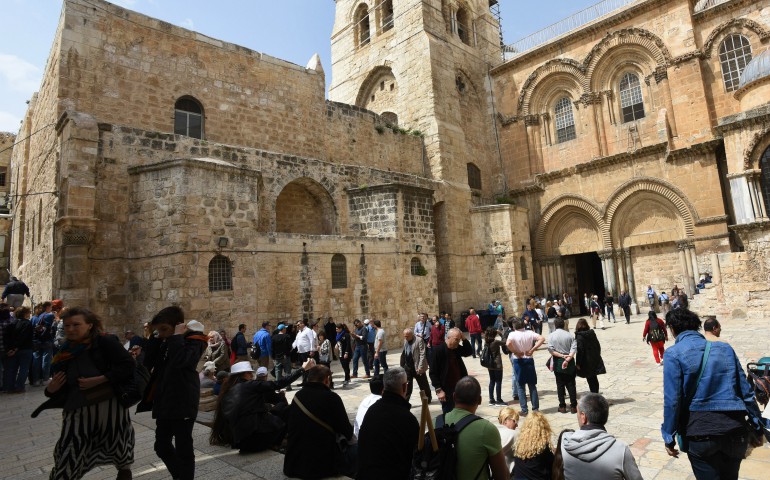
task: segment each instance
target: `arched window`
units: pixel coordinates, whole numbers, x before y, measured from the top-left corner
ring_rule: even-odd
[[[635,121],[645,117],[644,106],[640,81],[638,75],[630,72],[625,73],[620,81],[619,87],[623,119],[623,123]]]
[[[456,13],[456,30],[458,35],[462,42],[468,45],[472,44],[471,43],[470,38],[471,27],[470,20],[470,16],[467,9],[461,6]]]
[[[394,19],[393,0],[383,0],[381,8],[381,23],[382,31],[385,32],[393,28],[394,23]]]
[[[575,126],[572,107],[572,103],[568,97],[563,97],[555,104],[555,119],[557,143],[560,143],[575,139],[576,135]]]
[[[482,187],[481,173],[479,168],[473,163],[468,163],[467,166],[468,184],[472,189],[476,189],[480,190]]]
[[[746,66],[752,59],[751,47],[748,39],[744,36],[737,34],[731,34],[726,37],[720,45],[719,55],[723,80],[726,92],[730,92],[736,90],[739,86],[740,77]]]
[[[344,255],[340,254],[336,254],[332,256],[331,265],[332,287],[334,289],[342,289],[347,288],[347,274],[346,259]]]
[[[208,272],[208,279],[209,291],[230,291],[233,289],[232,284],[232,266],[230,261],[227,257],[220,255],[215,255],[209,263]]]
[[[182,97],[175,103],[175,120],[174,124],[175,134],[185,135],[194,138],[202,139],[204,130],[203,127],[203,111],[202,107],[198,101],[191,97]]]
[[[360,47],[364,46],[370,43],[371,38],[370,27],[370,23],[368,9],[368,7],[364,2],[357,7],[355,16],[354,16],[357,45]]]
[[[520,261],[521,280],[527,280],[528,278],[528,273],[527,269],[526,260],[524,256],[521,256],[519,261]]]
[[[394,126],[398,126],[398,116],[396,113],[390,112],[383,112],[381,115],[382,119],[390,125]]]
[[[413,257],[410,262],[410,271],[411,275],[417,276],[421,276],[424,275],[424,269],[420,261],[417,257]]]

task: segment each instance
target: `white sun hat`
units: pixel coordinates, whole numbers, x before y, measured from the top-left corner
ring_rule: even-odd
[[[230,371],[230,376],[246,372],[250,372],[255,373],[249,361],[241,361],[233,364]]]

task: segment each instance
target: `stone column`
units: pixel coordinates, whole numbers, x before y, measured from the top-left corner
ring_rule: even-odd
[[[711,253],[712,282],[715,286],[721,284],[721,269],[719,261],[719,257],[717,253]]]
[[[609,291],[611,291],[615,297],[617,294],[617,287],[615,275],[616,273],[614,261],[612,252],[607,255],[607,262],[609,278],[608,282],[609,286]]]
[[[657,67],[654,73],[654,77],[663,97],[664,104],[667,111],[667,117],[671,133],[674,137],[678,136],[676,125],[675,117],[671,94],[667,76],[667,71],[665,66]]]
[[[622,250],[625,261],[626,271],[626,276],[628,287],[628,292],[632,299],[632,303],[636,304],[635,289],[635,285],[633,273],[632,265],[631,261],[630,248],[626,248]]]
[[[600,256],[602,268],[603,284],[605,291],[609,290],[608,289],[608,270],[607,259],[606,254],[600,252],[599,256]]]
[[[545,293],[548,294],[554,293],[553,288],[554,290],[555,284],[555,271],[553,261],[549,261],[548,267],[549,277],[549,288],[548,292]]]
[[[539,165],[540,151],[538,147],[539,143],[539,137],[538,126],[539,120],[537,115],[527,115],[524,120],[526,128],[529,159],[530,174],[540,173]]]
[[[601,121],[601,94],[591,93],[581,95],[580,102],[586,108],[585,115],[588,115],[588,122],[589,130],[588,134],[592,136],[595,140],[595,148],[594,152],[595,156],[599,157],[603,156],[602,143],[602,133],[599,124]]]
[[[541,287],[543,291],[539,293],[544,296],[547,294],[548,285],[547,278],[547,266],[542,262],[544,261],[540,261],[540,265],[541,277],[542,282]]]
[[[560,260],[556,262],[557,280],[557,284],[558,290],[556,294],[561,295],[564,290],[563,270],[562,269],[561,261]]]
[[[690,244],[689,253],[691,257],[692,269],[692,273],[694,281],[694,285],[697,285],[699,282],[699,269],[697,261],[697,257],[694,244]]]
[[[686,253],[687,248],[687,244],[682,242],[677,244],[679,252],[680,265],[682,269],[683,276],[685,281],[684,287],[689,297],[692,297],[694,290],[692,281],[691,268],[691,257]]]

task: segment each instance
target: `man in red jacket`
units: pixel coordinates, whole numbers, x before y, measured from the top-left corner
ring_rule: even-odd
[[[470,335],[471,345],[473,352],[473,358],[481,354],[482,344],[482,330],[479,318],[474,309],[469,309],[470,315],[466,318],[465,325]]]

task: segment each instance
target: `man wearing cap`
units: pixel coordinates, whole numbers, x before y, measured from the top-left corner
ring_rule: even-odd
[[[262,322],[262,328],[256,332],[253,338],[253,344],[259,346],[260,351],[260,355],[257,360],[259,365],[263,367],[269,367],[269,361],[272,355],[271,349],[272,345],[271,336],[269,329],[271,325],[270,321]]]
[[[366,374],[365,378],[370,378],[370,369],[368,359],[368,352],[366,338],[368,332],[366,325],[362,324],[360,320],[356,319],[354,322],[354,330],[352,333],[355,343],[353,358],[353,373],[351,378],[358,378],[358,362],[361,358]]]
[[[30,292],[28,286],[17,278],[12,276],[9,283],[7,283],[2,294],[2,301],[7,302],[9,306],[16,308],[21,307],[24,301],[24,296],[30,297]]]
[[[375,343],[377,331],[376,330],[369,319],[365,319],[364,321],[366,332],[366,339],[368,356],[368,360],[370,369],[374,369],[375,351]]]
[[[280,323],[271,338],[272,349],[271,353],[274,363],[276,380],[279,381],[286,376],[291,375],[291,363],[290,354],[292,347],[292,340],[286,332],[286,324]],[[286,390],[292,390],[291,385],[287,385]]]

